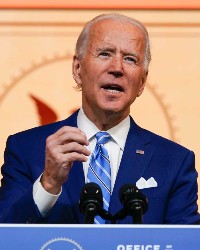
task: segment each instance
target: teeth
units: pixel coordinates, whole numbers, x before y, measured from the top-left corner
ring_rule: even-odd
[[[104,89],[110,92],[115,93],[121,92],[123,90],[119,87],[115,86],[106,86],[108,87],[104,87]]]
[[[111,89],[107,89],[105,90],[111,93],[119,93],[121,91],[117,90]]]

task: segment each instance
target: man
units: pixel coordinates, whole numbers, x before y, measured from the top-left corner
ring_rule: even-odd
[[[0,222],[15,223],[83,223],[84,219],[79,209],[79,199],[81,190],[85,183],[93,177],[88,177],[92,165],[91,160],[97,139],[95,135],[100,131],[107,131],[112,138],[103,146],[107,150],[111,168],[111,196],[108,203],[108,210],[113,215],[122,208],[118,196],[120,187],[128,183],[136,184],[148,198],[149,208],[142,221],[147,224],[195,224],[199,222],[199,216],[197,210],[197,175],[194,165],[194,153],[175,143],[154,134],[137,126],[129,114],[131,105],[143,92],[148,72],[148,66],[151,59],[148,34],[145,28],[140,22],[119,14],[110,14],[99,16],[87,23],[79,37],[76,46],[76,52],[73,59],[73,76],[78,88],[82,90],[82,108],[66,120],[45,126],[32,129],[9,137],[5,153],[5,162],[2,168],[3,179],[0,194]],[[154,181],[153,187],[145,188],[141,184],[142,179]],[[116,223],[132,223],[130,216]]]

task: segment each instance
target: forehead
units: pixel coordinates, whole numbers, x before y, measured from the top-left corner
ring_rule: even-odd
[[[89,45],[91,46],[98,43],[98,44],[102,43],[121,44],[128,44],[133,45],[139,42],[139,43],[144,45],[145,43],[145,37],[144,33],[140,30],[140,28],[131,23],[125,21],[105,19],[98,22],[92,26],[90,31],[89,38]]]

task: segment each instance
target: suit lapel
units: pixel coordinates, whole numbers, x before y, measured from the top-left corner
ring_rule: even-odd
[[[123,154],[117,176],[115,184],[110,203],[110,213],[114,214],[121,208],[121,204],[119,200],[118,194],[121,187],[125,184],[131,184],[135,185],[138,179],[142,176],[146,169],[149,163],[152,156],[152,152],[147,145],[151,142],[151,138],[143,131],[146,131],[137,126],[131,118],[131,124],[129,132],[127,138]]]

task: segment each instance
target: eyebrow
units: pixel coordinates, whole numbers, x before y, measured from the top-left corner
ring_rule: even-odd
[[[96,48],[98,49],[95,51],[99,52],[102,51],[107,51],[114,52],[117,50],[111,47],[107,46],[105,47]]]
[[[104,51],[115,52],[116,50],[117,49],[107,46],[99,48],[98,47],[96,51],[99,52]],[[129,55],[134,57],[139,58],[139,53],[135,52],[130,52],[126,51],[121,53],[126,56],[128,56]]]

